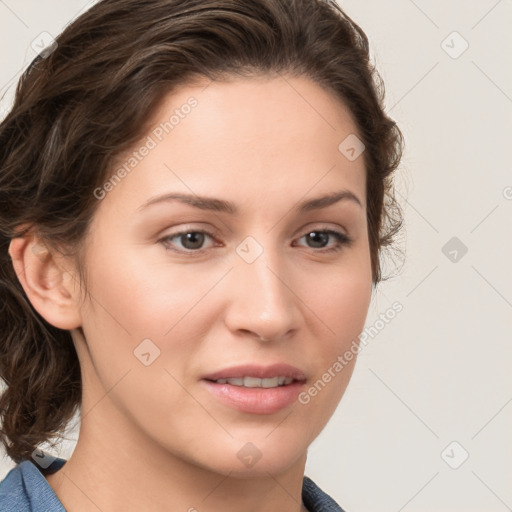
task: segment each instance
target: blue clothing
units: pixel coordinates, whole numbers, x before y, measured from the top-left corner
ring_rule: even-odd
[[[43,474],[51,474],[57,471],[65,464],[66,460],[61,458],[56,458],[46,469],[42,469],[30,459],[23,461],[10,470],[0,484],[0,512],[67,512]],[[329,496],[325,493],[308,477],[304,475],[302,493],[302,499],[307,509],[311,512],[344,512],[342,508]]]

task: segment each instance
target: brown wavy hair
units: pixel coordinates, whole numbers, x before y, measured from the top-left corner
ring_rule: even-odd
[[[16,462],[29,458],[36,447],[60,435],[81,405],[81,372],[71,333],[48,324],[31,305],[17,277],[7,250],[11,239],[33,228],[49,247],[74,256],[82,283],[87,279],[82,257],[89,224],[99,203],[92,192],[109,178],[115,159],[144,135],[147,122],[165,95],[201,76],[214,80],[232,76],[287,75],[308,77],[340,99],[350,109],[366,149],[363,154],[367,175],[367,220],[374,286],[382,280],[380,262],[381,249],[391,244],[402,223],[401,209],[394,197],[392,175],[402,157],[403,137],[395,122],[384,113],[384,89],[381,78],[370,60],[368,39],[362,29],[347,16],[335,1],[328,0],[102,0],[75,20],[57,38],[53,52],[36,56],[17,83],[14,104],[0,126],[0,375],[6,387],[0,398],[0,438],[8,455]]]

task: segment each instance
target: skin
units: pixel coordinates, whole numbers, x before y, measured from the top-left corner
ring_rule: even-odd
[[[82,302],[74,263],[55,252],[45,253],[32,234],[13,240],[9,250],[21,283],[36,310],[51,324],[71,331],[82,369],[83,399],[80,435],[74,452],[61,470],[46,479],[68,511],[251,511],[304,511],[301,492],[308,447],[323,429],[336,408],[349,382],[355,359],[305,405],[297,403],[268,415],[244,413],[220,403],[200,382],[205,374],[237,364],[286,362],[305,371],[308,389],[345,352],[364,327],[372,292],[370,253],[366,220],[365,171],[363,157],[350,161],[337,149],[341,141],[357,131],[348,109],[336,98],[306,77],[257,77],[190,85],[168,94],[149,124],[155,128],[193,95],[199,103],[100,203],[86,241],[87,295]],[[202,210],[179,202],[163,202],[138,212],[138,208],[152,197],[168,191],[232,200],[241,212],[236,215]],[[342,200],[328,207],[299,214],[292,210],[298,202],[346,189],[361,201]],[[201,255],[182,237],[159,241],[182,230],[210,230],[215,237],[205,236]],[[332,234],[316,244],[305,235],[319,229],[332,229],[348,235],[353,241],[328,254],[324,250],[339,245]],[[250,265],[237,254],[236,247],[250,235],[264,250]],[[150,338],[161,354],[147,367],[133,353],[142,340]],[[236,455],[248,441],[256,446],[262,457],[249,469]]]

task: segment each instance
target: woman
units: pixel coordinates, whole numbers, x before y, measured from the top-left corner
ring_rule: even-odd
[[[368,41],[362,30],[333,2],[318,0],[103,0],[67,27],[50,50],[37,57],[20,81],[13,108],[0,127],[1,281],[0,375],[7,385],[0,399],[1,435],[7,454],[18,464],[0,484],[0,510],[55,510],[322,511],[343,509],[304,474],[308,446],[319,435],[338,405],[352,373],[356,358],[340,361],[363,328],[372,293],[380,280],[379,253],[401,226],[400,212],[392,193],[392,175],[401,157],[402,137],[394,122],[384,113],[382,85],[369,60]],[[61,434],[78,407],[81,413],[80,435],[71,458],[55,460],[37,447]]]

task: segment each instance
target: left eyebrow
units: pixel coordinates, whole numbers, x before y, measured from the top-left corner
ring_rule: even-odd
[[[137,211],[145,209],[151,205],[162,202],[167,202],[178,201],[200,209],[224,213],[235,214],[239,213],[238,207],[232,202],[216,198],[179,193],[167,193],[158,196],[152,197],[138,208]],[[348,190],[342,190],[337,192],[311,199],[300,202],[293,209],[299,213],[305,213],[314,210],[325,208],[343,200],[347,200],[359,205],[362,209],[362,203],[354,193]]]
[[[348,190],[341,190],[341,191],[326,195],[299,203],[294,209],[300,213],[304,213],[313,210],[325,208],[343,200],[348,200],[354,202],[362,208],[362,203],[355,194]]]

